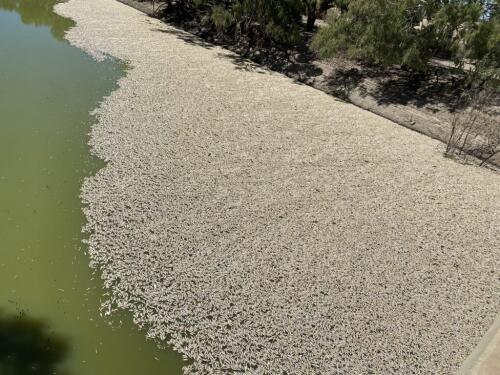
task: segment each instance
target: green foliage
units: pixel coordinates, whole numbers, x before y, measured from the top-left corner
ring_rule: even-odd
[[[383,0],[354,0],[349,3],[348,11],[339,15],[333,13],[328,20],[330,26],[320,29],[313,42],[313,47],[318,50],[323,57],[330,57],[339,52],[344,52],[350,57],[369,61],[374,63],[393,64],[402,60],[405,54],[414,54],[407,44],[404,20],[404,6],[402,1],[390,2]]]
[[[164,0],[177,12],[195,20],[201,25],[229,38],[245,38],[250,44],[261,45],[271,41],[287,44],[292,44],[299,40],[303,14],[307,17],[306,29],[313,30],[316,18],[333,6],[337,11],[329,12],[328,26],[320,29],[313,40],[313,47],[324,57],[330,57],[342,52],[349,57],[381,65],[401,65],[416,71],[426,71],[429,66],[429,60],[435,57],[451,58],[460,68],[472,61],[476,68],[473,72],[483,76],[498,76],[500,56],[500,14],[498,0]]]
[[[269,40],[273,40],[283,43],[292,43],[298,40],[303,10],[303,0],[183,0],[167,0],[167,10],[170,3],[170,9],[182,10],[182,14],[188,14],[205,24],[212,24],[218,31],[227,35],[240,36],[246,36],[252,39],[254,43],[263,43]]]
[[[248,36],[257,43],[273,40],[282,43],[289,44],[298,41],[302,26],[302,15],[307,17],[307,28],[312,30],[316,19],[330,7],[334,5],[344,9],[348,0],[164,0],[167,5],[167,13],[181,14],[185,17],[197,19],[200,23],[206,26],[210,24],[219,32],[229,36]]]
[[[466,56],[468,58],[477,61],[476,68],[476,74],[489,81],[495,86],[499,86],[500,76],[500,12],[497,5],[497,10],[486,22],[482,22],[477,28],[467,36],[467,42],[468,48]]]
[[[330,16],[329,26],[319,31],[313,42],[313,46],[324,57],[330,57],[339,53],[346,53],[349,57],[383,65],[400,64],[418,71],[425,71],[431,58],[437,56],[451,57],[458,65],[463,65],[466,59],[478,60],[490,68],[498,64],[499,22],[498,1],[471,0],[350,0],[345,7],[346,11]]]
[[[302,7],[300,0],[235,0],[233,1],[224,1],[212,7],[212,20],[217,27],[224,30],[233,29],[238,33],[249,34],[253,35],[258,39],[270,38],[281,42],[290,43],[296,41],[299,36],[299,27]]]
[[[231,12],[226,9],[220,5],[213,5],[211,12],[211,19],[218,30],[227,30],[236,21],[231,13]]]

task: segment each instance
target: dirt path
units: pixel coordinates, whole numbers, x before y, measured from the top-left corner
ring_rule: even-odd
[[[76,20],[78,26],[67,34],[71,42],[98,57],[106,53],[129,62],[131,68],[117,90],[97,110],[99,123],[93,128],[91,144],[95,153],[109,164],[83,186],[93,264],[101,267],[106,285],[113,289],[113,303],[134,312],[136,323],[149,327],[150,336],[169,339],[176,349],[195,360],[186,373],[291,374],[454,374],[491,324],[500,308],[499,284],[500,270],[500,176],[479,168],[461,165],[442,157],[439,143],[283,76],[262,69],[225,50],[204,43],[113,0],[73,0],[57,6],[57,11]]]

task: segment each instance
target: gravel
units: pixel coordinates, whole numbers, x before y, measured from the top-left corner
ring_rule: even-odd
[[[88,224],[91,264],[101,269],[104,283],[113,292],[109,305],[133,311],[135,323],[148,329],[148,336],[168,340],[177,350],[194,361],[184,369],[186,374],[454,374],[500,312],[500,176],[490,171],[443,158],[439,143],[276,73],[258,67],[221,48],[211,46],[113,0],[71,0],[56,7],[58,13],[73,18],[78,25],[66,34],[69,41],[99,59],[108,54],[129,63],[130,68],[117,89],[96,110],[98,122],[93,128],[90,142],[93,152],[108,164],[84,183],[82,195]]]

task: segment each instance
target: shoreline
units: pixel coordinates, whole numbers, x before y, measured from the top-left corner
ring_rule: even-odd
[[[219,47],[192,45],[182,39],[184,33],[112,0],[71,0],[56,7],[57,12],[75,20],[77,26],[67,34],[68,41],[97,57],[109,54],[132,65],[118,87],[96,111],[98,121],[91,133],[92,152],[108,163],[96,176],[85,181],[83,189],[91,263],[101,269],[105,286],[114,292],[108,305],[133,311],[135,324],[148,328],[148,336],[168,341],[178,351],[195,361],[184,369],[186,374],[237,371],[258,374],[283,371],[291,373],[352,373],[372,371],[397,374],[410,368],[432,373],[453,374],[490,325],[500,307],[495,281],[499,275],[499,176],[476,167],[461,165],[441,157],[437,142],[278,74],[249,64],[243,68],[233,63],[235,55]],[[394,353],[406,353],[404,360]]]
[[[369,92],[375,90],[377,86],[382,84],[366,78],[360,86],[343,91],[341,82],[332,86],[331,81],[340,78],[335,76],[335,65],[327,60],[319,60],[315,59],[311,63],[310,69],[315,69],[321,71],[320,75],[303,79],[300,72],[301,68],[295,68],[300,71],[296,73],[284,70],[273,70],[316,89],[320,90],[337,99],[345,101],[359,108],[375,114],[406,128],[441,142],[445,145],[448,141],[453,115],[443,108],[439,110],[434,106],[430,111],[424,107],[413,105],[409,102],[404,105],[400,103],[390,103],[378,104],[380,98],[376,98]],[[150,1],[139,2],[135,0],[116,0],[141,12],[155,19],[152,6]],[[491,159],[484,167],[500,173],[500,154]],[[480,160],[470,154],[468,163],[481,164]],[[446,66],[444,62],[436,60],[433,65],[442,68]],[[351,62],[347,64],[351,70],[354,64]],[[201,43],[209,43],[200,38]],[[239,53],[232,48],[229,48],[232,52]],[[345,76],[339,80],[349,80]],[[195,33],[192,38],[199,38]],[[493,122],[493,118],[490,113],[489,117]],[[177,27],[167,22],[167,25]],[[337,91],[343,92],[338,95]],[[242,60],[246,58],[241,56]]]

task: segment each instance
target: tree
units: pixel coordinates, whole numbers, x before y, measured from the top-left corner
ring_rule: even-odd
[[[302,0],[235,0],[231,1],[218,1],[211,7],[211,18],[217,28],[224,31],[232,30],[238,34],[245,34],[251,36],[257,43],[261,43],[268,39],[272,39],[284,43],[292,43],[298,40],[299,36],[299,26],[301,21],[302,9]]]
[[[473,74],[477,75],[482,82],[488,81],[490,84],[498,86],[500,78],[500,4],[495,1],[486,1],[485,7],[486,11],[483,19],[464,35],[465,47],[459,57],[463,57],[475,62],[475,67]]]
[[[302,16],[305,15],[307,19],[306,29],[313,30],[316,19],[329,8],[334,5],[344,10],[349,0],[211,0],[165,0],[167,4],[166,12],[170,14],[180,14],[184,17],[197,19],[202,24],[211,23],[218,31],[227,35],[241,35],[250,36],[260,42],[266,39],[273,40],[283,43],[292,43],[298,40],[300,30],[302,26]]]
[[[395,64],[403,60],[405,54],[413,54],[412,59],[417,60],[416,49],[410,48],[408,35],[406,15],[405,11],[407,7],[404,1],[370,0],[352,0],[349,4],[348,11],[340,14],[331,14],[328,20],[329,26],[321,29],[314,38],[313,47],[318,50],[323,57],[330,57],[340,52],[346,53],[349,57],[386,65]]]
[[[310,31],[314,29],[315,22],[320,14],[326,12],[329,8],[333,6],[336,0],[302,0],[305,14],[307,19],[306,24],[306,29]]]
[[[418,71],[427,71],[429,59],[438,55],[442,55],[453,59],[461,65],[466,58],[482,59],[491,54],[489,61],[494,61],[496,55],[491,53],[496,50],[498,42],[495,38],[497,27],[498,2],[480,0],[350,0],[346,11],[336,15],[330,15],[329,26],[319,31],[313,42],[313,46],[324,57],[330,57],[340,52],[345,53],[350,57],[382,65],[399,64]]]
[[[250,39],[253,44],[261,44],[271,40],[277,41],[281,43],[292,43],[298,40],[303,9],[303,0],[166,0],[165,14],[179,14],[183,18],[189,18],[197,20],[200,25],[213,28],[227,36],[244,37]]]

